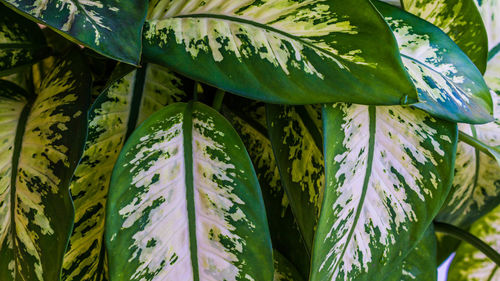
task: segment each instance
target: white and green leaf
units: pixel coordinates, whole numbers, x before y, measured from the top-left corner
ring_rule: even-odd
[[[152,115],[130,137],[119,156],[112,176],[107,209],[105,238],[108,251],[110,280],[273,280],[273,266],[271,242],[260,187],[249,157],[240,138],[231,126],[219,113],[200,103],[175,103]]]
[[[498,15],[500,12],[500,1],[496,0],[475,0],[476,5],[477,5],[483,20],[488,35],[489,55],[489,59],[500,50],[500,18]]]
[[[36,95],[30,95],[9,82],[1,81],[0,92],[0,137],[0,243],[0,279],[7,281],[27,280],[40,281],[48,281],[59,280],[64,252],[70,235],[73,221],[73,208],[68,190],[70,179],[81,155],[86,133],[86,123],[87,111],[90,98],[90,77],[79,54],[75,50],[67,55],[68,59],[57,59],[52,66],[50,74],[41,78],[41,84],[35,85]]]
[[[319,223],[314,242],[311,280],[381,280],[408,255],[415,245],[422,237],[447,195],[451,184],[457,137],[457,128],[455,124],[437,119],[418,109],[396,106],[379,107],[339,103],[325,106],[323,114],[326,180],[325,193]]]
[[[136,127],[152,114],[168,104],[187,100],[182,78],[169,70],[153,64],[146,64],[140,69],[134,70],[121,64],[112,76],[116,78],[97,99],[91,109],[89,116],[89,131],[85,149],[81,161],[77,167],[70,186],[75,208],[75,224],[68,248],[64,258],[62,277],[64,281],[108,280],[107,260],[105,256],[104,241],[105,209],[112,170],[123,145],[128,137]]]
[[[116,0],[56,0],[52,1],[46,0],[1,0],[1,2],[28,18],[48,26],[68,39],[88,47],[108,57],[131,64],[137,65],[140,61],[141,49],[141,36],[147,8],[147,1],[141,0],[122,1]]]
[[[409,13],[385,3],[373,2],[382,14],[393,31],[399,46],[403,62],[417,89],[419,102],[415,106],[428,112],[437,117],[455,122],[472,123],[485,123],[492,120],[492,104],[488,88],[481,74],[463,51],[443,32],[437,27]]]
[[[302,1],[280,0],[249,0],[237,1],[213,0],[209,1],[187,0],[155,0],[150,3],[144,34],[144,56],[154,62],[163,64],[188,76],[245,97],[273,103],[302,104],[342,101],[369,104],[395,104],[416,102],[417,94],[407,74],[404,70],[394,38],[381,17],[368,0],[310,0]]]

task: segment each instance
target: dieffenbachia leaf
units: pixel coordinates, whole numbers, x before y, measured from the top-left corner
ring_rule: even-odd
[[[103,241],[104,237],[105,209],[112,170],[125,140],[140,123],[153,113],[170,103],[187,100],[187,95],[181,77],[168,70],[153,64],[146,64],[141,69],[130,71],[129,67],[123,65],[118,67],[113,76],[118,76],[116,80],[99,96],[90,110],[89,119],[89,133],[82,159],[76,170],[70,186],[75,208],[75,223],[69,246],[65,255],[63,267],[63,281],[90,280],[96,281],[107,280],[107,264]],[[121,72],[123,76],[119,77]]]
[[[7,281],[27,280],[40,281],[48,281],[59,280],[64,252],[70,235],[73,221],[73,208],[68,190],[70,179],[82,153],[86,132],[86,123],[87,111],[90,98],[90,79],[82,58],[76,51],[67,54],[67,60],[57,59],[49,75],[44,77],[39,85],[35,85],[36,93],[32,96],[9,82],[0,81],[0,137],[0,243],[0,279]]]
[[[265,106],[263,103],[249,101],[234,96],[224,98],[227,106],[223,107],[223,113],[228,119],[241,137],[252,160],[261,188],[265,205],[272,240],[273,248],[277,250],[293,264],[300,272],[304,277],[308,276],[310,268],[310,250],[306,246],[290,207],[289,201],[281,182],[279,171],[273,152],[271,143],[268,136],[267,129]]]
[[[324,107],[323,114],[326,181],[322,208],[313,250],[311,281],[326,280],[380,280],[404,258],[421,238],[439,209],[448,193],[451,183],[457,138],[457,128],[455,124],[437,119],[418,109],[398,106],[369,106],[338,103]]]
[[[294,266],[294,265],[283,256],[278,251],[274,250],[273,252],[274,266],[274,276],[273,281],[301,281],[305,280]]]
[[[373,2],[382,14],[393,31],[399,46],[403,62],[409,73],[418,91],[419,103],[414,105],[438,117],[455,122],[474,123],[485,123],[491,121],[492,104],[488,88],[481,74],[467,56],[445,33],[433,25],[413,15],[393,6],[380,2]]]
[[[417,245],[404,259],[401,265],[382,280],[391,281],[410,281],[415,280],[419,281],[423,280],[426,281],[435,281],[437,280],[436,237],[432,223],[425,233],[423,238],[419,241]]]
[[[0,77],[11,73],[20,67],[29,65],[47,56],[50,50],[46,44],[43,34],[38,25],[12,11],[0,3]]]
[[[500,280],[500,268],[489,258],[473,246],[467,243],[461,243],[451,264],[448,271],[448,281],[496,281]],[[495,250],[500,251],[500,205],[485,216],[476,221],[471,227],[469,232],[485,242]]]
[[[266,109],[269,134],[280,172],[282,183],[285,189],[292,211],[309,250],[311,251],[314,234],[318,220],[323,196],[324,182],[324,169],[322,135],[321,106],[282,106],[269,104]]]
[[[120,154],[112,176],[108,201],[105,232],[109,261],[109,273],[112,280],[272,280],[273,273],[272,248],[260,187],[249,157],[240,138],[228,122],[216,111],[200,103],[178,103],[170,105],[151,116],[131,135]]]
[[[27,17],[50,27],[68,39],[88,47],[108,57],[131,64],[137,65],[140,59],[141,49],[141,33],[145,18],[148,1],[142,0],[121,1],[117,0],[100,1],[96,0],[57,0],[53,1],[45,0],[38,1],[26,0],[0,0],[9,7]]]
[[[435,25],[445,32],[464,52],[474,63],[481,73],[485,72],[488,53],[488,38],[483,21],[474,0],[403,0],[404,9],[409,12]]]
[[[238,1],[216,0],[208,1],[186,0],[153,0],[150,4],[144,32],[144,56],[154,62],[160,63],[193,78],[246,97],[274,103],[305,104],[340,101],[368,104],[395,104],[416,102],[416,91],[402,65],[394,38],[383,20],[368,0],[314,0],[300,1],[278,0],[250,0]]]
[[[476,5],[477,5],[483,20],[488,36],[489,54],[489,58],[500,51],[500,19],[499,15],[500,11],[500,2],[497,0],[475,0]]]

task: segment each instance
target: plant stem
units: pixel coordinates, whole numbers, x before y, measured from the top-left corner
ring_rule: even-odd
[[[459,140],[464,142],[476,148],[480,151],[483,152],[491,157],[493,157],[495,160],[495,156],[486,148],[487,145],[473,137],[461,131],[459,131]]]
[[[219,89],[217,89],[212,105],[212,106],[215,110],[220,111],[225,93],[223,90]]]
[[[443,233],[459,239],[468,243],[473,246],[484,254],[499,266],[500,266],[500,254],[484,242],[475,236],[470,233],[455,226],[446,223],[438,222],[434,222],[435,231]]]

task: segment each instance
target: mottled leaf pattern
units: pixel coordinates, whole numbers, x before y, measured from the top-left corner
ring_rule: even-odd
[[[475,4],[475,0],[403,0],[405,10],[435,25],[445,32],[468,56],[482,73],[485,71],[488,54],[488,37],[480,14]]]
[[[125,140],[135,127],[150,115],[164,106],[171,103],[186,100],[187,96],[183,89],[182,81],[180,77],[168,70],[152,64],[148,64],[141,69],[132,71],[112,83],[98,98],[91,109],[89,119],[89,132],[85,150],[81,161],[76,170],[70,186],[75,206],[75,224],[68,249],[64,259],[63,280],[68,281],[93,280],[98,281],[107,279],[106,263],[103,241],[104,237],[105,209],[112,170]],[[114,73],[121,73],[125,67],[122,64]]]
[[[393,31],[399,46],[403,62],[413,81],[418,91],[419,102],[415,106],[441,118],[456,122],[473,123],[485,123],[491,121],[492,106],[489,91],[480,73],[470,60],[450,38],[438,28],[423,20],[388,4],[377,2],[376,7],[382,14]]]
[[[422,237],[445,198],[450,188],[457,137],[457,127],[452,123],[435,119],[421,110],[399,106],[385,107],[366,106],[338,103],[325,106],[323,117],[324,129],[326,182],[324,200],[313,249],[312,272],[311,280],[380,280],[402,260]]]
[[[67,38],[89,47],[102,54],[117,60],[132,64],[139,64],[141,49],[141,33],[146,13],[147,2],[142,0],[121,1],[117,0],[39,0],[35,1],[29,0],[0,0],[5,4],[28,17],[49,26]]]
[[[273,281],[302,281],[304,280],[298,271],[285,257],[275,250],[273,253],[274,261],[274,266],[275,268]]]
[[[488,36],[488,43],[490,52],[489,57],[491,57],[492,51],[497,52],[500,50],[500,18],[498,15],[500,12],[500,1],[496,0],[475,0],[476,5],[477,5],[483,20]]]
[[[282,182],[289,200],[293,214],[294,214],[308,249],[312,249],[313,238],[319,216],[323,196],[324,182],[324,167],[322,137],[321,106],[289,106],[267,105],[267,120],[269,128],[269,134],[280,172]]]
[[[499,267],[481,252],[469,244],[465,243],[461,243],[451,264],[448,273],[448,281],[500,281],[500,272]],[[470,229],[470,233],[474,235],[485,242],[495,250],[500,251],[500,205],[492,211],[474,223]]]
[[[35,24],[12,11],[0,3],[0,76],[11,73],[15,69],[35,62],[43,58],[49,54],[49,49],[45,43],[45,39],[39,27]]]
[[[36,97],[22,94],[22,90],[2,82],[0,104],[1,110],[0,149],[0,237],[0,281],[18,280],[49,281],[58,280],[64,252],[70,233],[72,224],[73,208],[68,190],[69,182],[81,154],[85,138],[87,109],[90,97],[90,78],[86,69],[82,67],[83,59],[75,51],[66,55],[72,60],[56,60],[49,75],[42,77],[41,84],[35,85]],[[9,95],[7,88],[15,89]]]
[[[193,78],[246,97],[275,103],[304,104],[339,101],[355,102],[367,104],[395,104],[416,102],[416,92],[403,67],[393,38],[383,20],[368,0],[308,0],[304,1],[284,0],[249,0],[237,1],[215,0],[153,0],[149,6],[148,18],[144,32],[144,54],[146,58],[170,67]]]
[[[222,116],[212,109],[200,103],[175,103],[154,114],[133,133],[125,145],[114,169],[110,187],[105,234],[108,251],[110,275],[111,280],[272,280],[273,268],[271,243],[260,188],[250,160],[242,142],[236,132]]]

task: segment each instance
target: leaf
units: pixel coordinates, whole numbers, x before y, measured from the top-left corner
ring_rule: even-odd
[[[448,281],[457,281],[461,280],[466,281],[493,281],[500,280],[500,270],[498,270],[498,266],[481,252],[469,244],[465,243],[461,243],[449,268],[448,275]],[[480,219],[473,224],[469,232],[485,242],[496,250],[500,251],[499,243],[500,239],[500,206],[499,206],[485,216]]]
[[[278,251],[274,250],[273,252],[274,262],[274,268],[275,268],[273,281],[301,281],[305,280],[300,274],[294,266],[282,255]]]
[[[245,97],[273,103],[304,104],[344,101],[368,104],[395,104],[416,102],[416,92],[402,66],[394,39],[383,20],[368,0],[353,0],[348,2],[340,0],[313,0],[299,1],[277,0],[247,0],[238,2],[221,0],[207,2],[190,0],[156,0],[151,2],[144,31],[144,56],[154,62],[165,65],[188,76]]]
[[[390,5],[379,2],[374,3],[393,31],[399,46],[403,62],[418,91],[419,102],[415,106],[436,116],[453,122],[474,123],[485,123],[491,121],[492,107],[489,91],[480,73],[470,60],[450,38],[438,28],[419,18]]]
[[[87,110],[90,97],[90,87],[91,81],[82,59],[77,52],[73,51],[64,57],[72,59],[57,59],[50,74],[42,78],[41,84],[36,85],[36,96],[29,95],[25,91],[11,83],[0,80],[0,120],[1,125],[0,157],[0,279],[6,281],[13,280],[48,281],[59,280],[63,257],[73,222],[73,208],[68,190],[70,179],[81,155],[85,138]]]
[[[6,5],[22,15],[50,27],[68,39],[88,47],[108,57],[131,64],[137,65],[140,59],[141,49],[141,33],[145,18],[147,2],[142,0],[121,1],[117,0],[98,1],[94,0],[87,1],[81,0],[58,0],[54,1],[44,0],[39,1],[23,0],[0,0]]]
[[[488,38],[486,30],[474,0],[403,0],[405,10],[435,25],[445,32],[461,49],[474,63],[481,73],[485,72],[488,53]]]
[[[272,146],[267,133],[267,128],[265,106],[263,103],[248,100],[234,96],[225,97],[225,105],[222,112],[239,134],[246,148],[253,163],[261,188],[265,205],[272,241],[273,247],[300,271],[302,276],[308,276],[310,269],[310,249],[307,248],[303,237],[299,229],[291,209],[288,198],[282,185],[279,170],[273,153]]]
[[[311,281],[324,280],[380,280],[404,258],[421,238],[439,209],[448,193],[451,183],[457,138],[457,128],[455,124],[437,119],[418,109],[397,106],[379,107],[337,103],[323,107],[323,112],[326,182],[324,199],[313,250]]]
[[[150,115],[168,104],[179,101],[187,100],[181,77],[170,71],[153,64],[148,64],[139,69],[131,71],[131,67],[120,65],[112,75],[116,78],[97,99],[90,110],[89,119],[89,133],[82,159],[76,170],[70,186],[75,208],[75,224],[68,248],[64,260],[62,276],[64,281],[81,280],[108,280],[107,263],[103,241],[104,237],[105,209],[112,170],[123,145],[136,126]]]
[[[389,281],[407,281],[414,280],[437,281],[437,267],[436,258],[437,254],[436,249],[436,237],[432,223],[426,231],[423,238],[419,241],[417,245],[405,258],[400,266],[392,273],[383,280]]]
[[[272,248],[264,207],[258,181],[247,153],[238,135],[226,120],[214,110],[200,103],[175,103],[154,114],[133,133],[125,145],[119,157],[112,176],[107,210],[105,234],[109,260],[110,279],[117,280],[271,280],[273,273]]]
[[[46,45],[44,36],[39,27],[35,24],[12,11],[0,3],[0,76],[11,74],[20,67],[29,65],[47,56],[50,50]]]
[[[285,189],[291,208],[308,249],[312,249],[313,239],[318,220],[323,197],[324,183],[324,169],[321,120],[321,106],[289,106],[267,105],[267,119],[269,130],[269,134],[280,172],[282,183]]]
[[[496,0],[475,0],[476,5],[477,5],[483,20],[488,36],[489,54],[489,58],[500,50],[500,37],[499,33],[500,27],[500,22],[499,18],[497,14],[500,9],[500,2]]]

